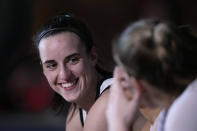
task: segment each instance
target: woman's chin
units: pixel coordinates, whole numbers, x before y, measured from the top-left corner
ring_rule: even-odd
[[[68,96],[63,96],[63,97],[67,102],[74,103],[76,102],[78,97],[74,95],[68,95],[70,96],[66,95]]]

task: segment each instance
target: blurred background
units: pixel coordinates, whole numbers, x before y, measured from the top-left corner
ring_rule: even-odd
[[[93,34],[94,39],[100,59],[100,64],[107,70],[112,71],[114,66],[111,53],[111,43],[114,38],[130,23],[143,18],[157,18],[170,20],[179,25],[186,24],[191,25],[195,34],[197,27],[197,1],[193,0],[19,0],[0,0],[0,50],[1,62],[0,66],[1,71],[0,76],[0,131],[35,131],[64,131],[65,121],[65,116],[61,115],[57,116],[50,106],[53,93],[43,76],[39,62],[35,55],[32,45],[32,38],[39,27],[51,17],[61,12],[66,12],[71,13],[83,19],[89,26]]]

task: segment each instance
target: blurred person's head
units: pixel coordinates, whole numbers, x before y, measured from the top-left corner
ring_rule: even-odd
[[[114,58],[117,63],[122,69],[125,74],[127,82],[134,87],[134,84],[130,80],[134,79],[140,89],[146,97],[145,101],[149,102],[149,106],[152,105],[162,105],[164,104],[160,101],[168,98],[165,96],[175,96],[181,93],[190,82],[196,78],[197,70],[196,71],[197,63],[195,57],[197,54],[197,38],[192,35],[189,30],[184,27],[178,27],[170,23],[165,21],[147,20],[141,20],[127,27],[120,36],[118,40],[114,42],[113,49],[113,54]]]

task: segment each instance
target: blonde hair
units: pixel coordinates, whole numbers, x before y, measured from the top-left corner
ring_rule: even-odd
[[[197,38],[191,34],[187,28],[181,28],[174,25],[166,21],[150,20],[142,20],[128,26],[123,32],[118,39],[113,45],[113,55],[115,59],[118,63],[121,63],[130,75],[143,79],[152,84],[156,86],[160,89],[166,92],[172,92],[183,91],[187,84],[195,78],[197,73],[196,66],[197,68],[197,62],[194,58],[194,56],[197,56]]]

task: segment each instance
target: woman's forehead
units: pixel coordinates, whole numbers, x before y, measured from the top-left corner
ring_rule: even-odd
[[[41,41],[39,46],[40,56],[43,57],[43,56],[46,57],[52,56],[56,54],[68,55],[72,53],[77,53],[82,54],[86,53],[86,50],[84,44],[81,42],[79,37],[75,34],[71,32],[62,32],[64,33],[53,35],[55,36],[50,36],[42,40]]]
[[[40,42],[39,48],[54,47],[59,47],[74,48],[84,48],[84,44],[81,42],[80,37],[76,34],[72,32],[63,32],[58,34],[52,35],[42,39]]]

